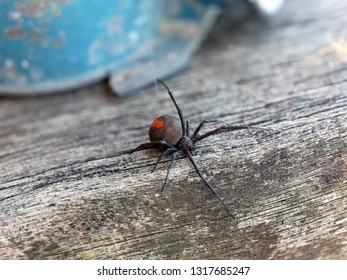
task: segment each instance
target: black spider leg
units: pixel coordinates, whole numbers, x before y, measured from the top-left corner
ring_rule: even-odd
[[[218,122],[227,123],[221,120],[203,120],[195,130],[191,137],[194,143],[203,139],[211,135],[220,134],[218,133],[243,129],[250,129],[271,130],[271,129],[263,127],[254,126],[248,125],[226,125],[206,133],[198,136],[198,134],[203,126],[207,123]]]
[[[150,142],[141,144],[136,148],[129,153],[132,153],[143,150],[147,149],[158,148],[162,148],[162,147],[170,149],[177,149],[174,146],[168,143],[164,140],[160,140],[158,141]]]
[[[234,131],[244,129],[251,129],[270,130],[270,129],[258,127],[244,125],[241,125],[237,126],[224,126],[220,127],[201,135],[195,135],[195,137],[192,137],[193,142],[195,143],[199,141],[212,135],[215,135],[220,133]]]
[[[164,156],[174,152],[177,151],[177,148],[168,148],[162,152],[159,156],[157,161],[152,171],[153,172],[154,172],[158,164],[162,158]]]
[[[170,170],[174,161],[175,161],[178,150],[176,151],[172,154],[172,157],[168,167],[166,177],[163,185],[161,189],[161,193],[163,191],[166,185],[168,178]]]
[[[183,114],[176,101],[171,91],[167,85],[162,81],[159,79],[157,79],[157,82],[161,83],[167,90],[169,95],[173,102],[177,110],[178,114],[180,118],[182,128],[182,132],[183,136],[187,136],[187,132],[186,130],[185,123],[184,119]]]
[[[204,124],[209,123],[217,122],[221,122],[225,123],[223,122],[225,121],[217,120],[211,119],[213,120],[203,120],[199,125],[191,136],[192,139],[194,139],[197,135],[203,126]]]
[[[231,209],[227,206],[222,198],[217,191],[205,178],[202,174],[191,154],[190,151],[186,150],[184,152],[189,159],[193,165],[199,176],[203,181],[208,188],[217,198],[221,203],[228,211],[233,218],[236,219]]]
[[[190,122],[188,119],[186,122],[186,136],[188,136],[189,138],[190,134]]]

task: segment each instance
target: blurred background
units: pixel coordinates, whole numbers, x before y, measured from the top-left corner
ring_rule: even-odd
[[[135,91],[158,78],[164,78],[185,67],[222,12],[227,16],[229,25],[253,15],[258,15],[267,18],[275,14],[282,5],[283,0],[180,0],[176,1],[152,0],[112,0],[108,1],[92,0],[87,3],[82,0],[33,0],[11,1],[0,0],[0,29],[1,33],[0,56],[0,95],[20,95],[24,96],[40,94],[46,94],[73,89],[107,78],[113,91],[120,95]]]

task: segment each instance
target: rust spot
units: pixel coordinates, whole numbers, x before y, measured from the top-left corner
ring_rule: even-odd
[[[39,18],[49,11],[51,11],[54,16],[60,16],[60,12],[58,7],[63,4],[68,4],[72,1],[70,0],[27,0],[29,1],[18,3],[16,3],[16,10],[25,16],[31,17],[35,17]]]
[[[20,38],[24,37],[25,32],[21,26],[12,26],[14,27],[9,27],[4,30],[4,32],[5,36],[15,38]]]

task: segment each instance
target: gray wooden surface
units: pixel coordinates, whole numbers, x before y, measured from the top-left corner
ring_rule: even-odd
[[[118,98],[109,93],[105,85],[101,84],[64,94],[33,98],[0,98],[0,258],[7,259],[273,259],[347,259],[347,118],[346,114],[347,104],[347,2],[343,0],[322,1],[290,0],[279,14],[269,22],[249,20],[245,23],[229,26],[223,21],[217,26],[186,70],[166,81],[173,91],[186,116],[196,125],[205,118],[216,118],[235,124],[248,124],[271,128],[272,131],[249,130],[213,136],[199,143],[195,158],[203,172],[216,187],[237,217],[232,219],[218,201],[204,186],[187,159],[177,160],[170,174],[168,187],[163,193],[159,192],[166,174],[167,158],[151,173],[158,154],[155,150],[129,154],[129,150],[146,141],[149,123],[159,115],[177,113],[162,87],[145,89],[133,96]]]

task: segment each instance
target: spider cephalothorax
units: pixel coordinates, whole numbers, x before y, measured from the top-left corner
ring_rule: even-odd
[[[180,119],[167,115],[161,116],[154,120],[149,129],[149,137],[151,142],[141,144],[131,152],[154,148],[160,148],[162,151],[153,169],[153,172],[155,170],[157,165],[163,156],[168,155],[172,155],[172,157],[168,167],[167,174],[161,190],[163,190],[166,184],[171,167],[178,154],[183,154],[190,160],[198,174],[208,188],[218,199],[222,204],[230,213],[233,216],[231,209],[227,206],[215,188],[205,178],[196,164],[191,153],[195,150],[195,143],[210,136],[224,132],[250,128],[265,129],[251,126],[241,125],[235,126],[229,125],[225,125],[200,135],[199,132],[205,123],[220,122],[219,120],[203,120],[191,135],[190,130],[190,123],[184,119],[182,112],[177,103],[171,91],[165,83],[158,79],[157,81],[163,85],[167,90],[177,110]]]

